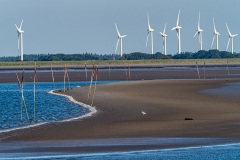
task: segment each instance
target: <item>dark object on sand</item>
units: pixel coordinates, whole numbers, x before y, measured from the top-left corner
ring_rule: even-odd
[[[193,120],[193,118],[185,118],[185,122],[187,120]]]

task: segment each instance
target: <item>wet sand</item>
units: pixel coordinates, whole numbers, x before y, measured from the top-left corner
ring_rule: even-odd
[[[202,90],[207,89],[220,87],[227,82],[238,82],[240,79],[234,79],[225,78],[221,79],[189,80],[154,80],[132,81],[102,85],[98,85],[97,88],[93,106],[97,108],[97,113],[90,117],[69,122],[59,123],[54,123],[33,128],[21,130],[13,132],[1,134],[0,137],[2,142],[40,141],[48,141],[71,140],[86,140],[112,138],[134,138],[155,137],[172,138],[176,137],[213,138],[226,138],[225,143],[233,139],[237,141],[240,137],[240,129],[239,125],[240,119],[240,110],[239,106],[240,102],[239,98],[231,97],[209,95],[201,92]],[[81,87],[70,90],[66,94],[71,96],[75,99],[86,104],[91,104],[91,101],[87,101],[89,87]],[[124,146],[129,150],[138,149],[165,148],[170,146],[157,146],[149,145],[144,147],[134,146]],[[93,147],[88,148],[80,147],[76,148],[72,148],[72,151],[99,151],[101,147]],[[190,78],[194,78],[196,72],[192,72],[192,74],[188,74]],[[111,146],[107,147],[103,147],[102,150],[112,150]],[[148,77],[147,73],[142,72],[141,77]],[[52,150],[61,152],[61,149],[52,148]],[[115,149],[122,150],[120,146],[115,146]],[[186,121],[185,118],[194,119]],[[183,142],[182,146],[188,145]],[[116,72],[111,74],[119,75]],[[66,150],[71,151],[71,147]],[[206,144],[212,143],[206,141]],[[142,114],[143,110],[146,114]]]

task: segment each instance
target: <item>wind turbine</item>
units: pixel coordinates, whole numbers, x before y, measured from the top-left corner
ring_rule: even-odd
[[[19,28],[15,23],[15,25],[17,30],[18,36],[18,48],[20,51],[21,61],[23,61],[23,35],[24,31],[22,29],[23,20],[22,20]]]
[[[199,38],[200,48],[201,51],[202,49],[202,33],[203,31],[200,26],[200,11],[199,13],[198,26],[197,30],[194,36],[195,37],[198,33]]]
[[[178,52],[180,55],[181,51],[181,39],[180,35],[181,37],[180,31],[182,28],[183,27],[179,26],[179,22],[180,10],[179,11],[176,25],[173,29],[172,27],[172,31],[175,30],[177,31],[178,43]]]
[[[121,35],[117,27],[116,22],[115,24],[116,30],[118,34],[118,40],[116,45],[115,54],[116,52],[118,47],[119,41],[120,39],[120,52],[121,58],[123,53],[122,48],[122,38],[126,37],[128,35]]]
[[[231,38],[232,42],[231,41],[232,45],[232,51],[231,51],[233,55],[234,44],[233,46],[233,38],[239,34],[236,34],[232,35],[228,27],[227,22],[226,25],[229,35],[229,38],[226,51],[228,50],[228,48],[230,40]]]
[[[167,24],[166,22],[164,29],[164,31],[159,33],[161,34],[161,35],[163,39],[163,49],[164,55],[167,55],[167,50],[166,46],[167,40],[166,42],[167,34],[165,33],[166,29],[166,24]]]
[[[146,48],[148,43],[149,34],[151,34],[151,54],[153,54],[153,34],[154,30],[155,29],[151,28],[149,20],[149,15],[147,11],[148,23],[148,30],[147,28],[148,33],[146,43]]]
[[[218,37],[220,34],[216,29],[214,18],[213,16],[213,18],[214,31],[213,35],[214,33],[214,36],[212,42],[211,49],[213,46],[213,45],[215,37],[216,37],[216,49],[218,50],[219,49],[218,42]]]

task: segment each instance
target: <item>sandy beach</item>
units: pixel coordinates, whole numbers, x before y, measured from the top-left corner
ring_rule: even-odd
[[[116,138],[136,138],[153,137],[172,138],[176,137],[207,138],[225,138],[227,143],[231,138],[235,141],[239,141],[240,135],[240,129],[239,124],[240,118],[239,97],[221,96],[211,95],[201,92],[206,89],[217,88],[222,86],[228,82],[238,82],[240,79],[236,79],[222,78],[224,79],[180,80],[153,80],[129,81],[102,85],[98,85],[96,89],[96,93],[93,105],[97,111],[93,116],[68,122],[54,123],[37,127],[0,134],[1,141],[4,143],[10,142],[33,141],[50,141],[75,140],[86,140]],[[92,100],[87,101],[89,86],[86,87],[74,88],[66,93],[78,101],[90,105]],[[72,151],[88,151],[113,150],[113,147],[75,147]],[[126,150],[135,149],[167,148],[170,145],[153,145],[141,147],[139,146],[125,146]],[[194,78],[196,71],[188,76]],[[183,142],[180,146],[186,146],[190,145]],[[62,151],[62,149],[51,148],[55,151]],[[122,149],[125,147],[115,147],[115,149]],[[205,141],[205,144],[214,143]],[[189,118],[194,120],[185,120],[185,118]],[[71,148],[65,149],[71,152]],[[146,113],[144,116],[142,111]]]

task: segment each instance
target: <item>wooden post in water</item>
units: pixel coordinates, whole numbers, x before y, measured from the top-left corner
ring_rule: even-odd
[[[23,68],[22,79],[21,83],[22,91],[22,99],[24,104],[26,115],[29,122],[29,120],[28,111],[26,106],[24,94],[24,70]]]
[[[21,96],[20,107],[20,122],[22,122],[22,98]],[[18,76],[16,72],[16,76],[19,87],[20,91],[22,92],[21,88],[21,84]]]
[[[66,74],[68,81],[68,89],[70,89],[70,81],[68,73],[68,69],[66,67]]]
[[[200,75],[198,65],[196,61],[196,65],[198,74],[199,79],[200,79]]]
[[[129,66],[129,75],[128,73],[129,77],[128,79],[131,80],[131,74],[130,63]]]
[[[110,62],[109,64],[109,78],[110,76]]]
[[[92,71],[90,84],[89,87],[88,96],[87,101],[88,101],[91,95],[92,87],[92,83],[94,75],[94,69],[95,65],[94,63]]]
[[[51,68],[52,78],[54,89],[55,91],[55,82],[53,70],[52,65],[51,63]]]
[[[37,76],[36,71],[36,64],[35,62],[34,71],[34,122],[36,122],[36,80]]]
[[[91,106],[93,106],[93,104],[95,96],[97,84],[98,76],[98,70],[96,66],[95,65],[94,71],[95,73],[94,74],[96,79],[95,80],[95,85],[93,94]]]
[[[85,70],[86,82],[87,84],[87,70],[86,61],[85,63]]]
[[[205,78],[205,60],[204,62],[204,80]]]
[[[229,70],[228,63],[228,59],[227,62],[227,72],[229,76]]]
[[[65,86],[66,74],[66,65],[65,63],[64,72],[64,93],[66,90]]]

